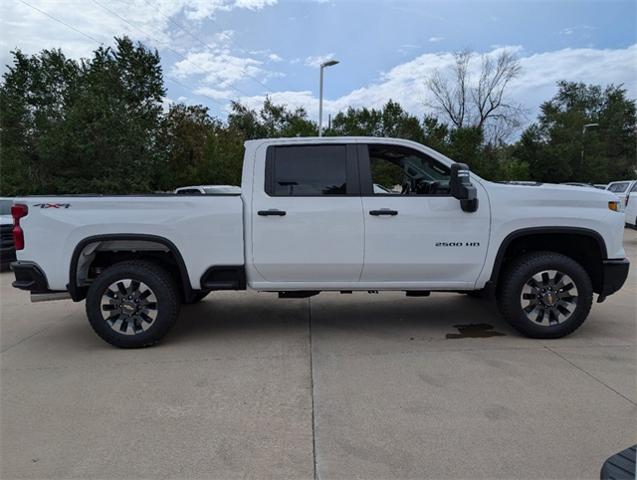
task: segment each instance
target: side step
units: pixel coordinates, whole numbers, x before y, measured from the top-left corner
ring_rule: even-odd
[[[311,291],[286,291],[278,292],[279,298],[307,298],[318,295],[321,291]]]
[[[55,292],[35,293],[31,293],[30,298],[31,302],[33,303],[49,301],[58,300],[65,300],[71,298],[70,293],[65,291],[66,292]]]

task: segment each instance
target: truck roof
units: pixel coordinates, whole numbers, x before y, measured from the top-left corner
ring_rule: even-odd
[[[454,163],[454,161],[443,154],[423,144],[410,140],[398,138],[386,137],[356,136],[332,136],[324,137],[312,136],[310,137],[285,137],[249,140],[244,143],[245,147],[254,151],[264,145],[324,144],[363,143],[372,143],[393,144],[397,145],[408,146],[418,150],[423,150],[429,155],[448,164]]]
[[[329,136],[325,137],[311,136],[309,137],[286,137],[270,138],[249,140],[245,142],[246,146],[249,144],[256,147],[262,144],[290,144],[301,143],[305,144],[312,143],[386,143],[409,144],[422,148],[423,147],[429,148],[422,144],[410,140],[398,138],[386,137],[358,136]]]

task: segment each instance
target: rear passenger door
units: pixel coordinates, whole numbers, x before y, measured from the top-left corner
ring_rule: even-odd
[[[359,281],[363,260],[363,222],[362,203],[359,195],[358,174],[355,144],[318,144],[269,146],[266,155],[264,187],[255,183],[253,190],[252,221],[252,234],[253,262],[257,271],[267,282],[282,283],[340,284]]]

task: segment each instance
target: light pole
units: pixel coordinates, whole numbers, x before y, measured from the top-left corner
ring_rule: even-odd
[[[584,168],[584,136],[588,128],[595,128],[599,126],[599,123],[587,123],[589,124],[584,124],[582,128],[582,136],[581,157],[581,161],[580,168]]]
[[[324,75],[323,70],[327,67],[334,66],[340,62],[337,60],[334,59],[324,62],[320,65],[320,89],[319,112],[319,117],[318,136],[321,137],[322,135],[322,124],[323,102],[323,79]]]

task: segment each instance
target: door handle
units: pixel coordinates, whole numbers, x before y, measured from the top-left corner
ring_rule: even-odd
[[[281,210],[275,209],[272,209],[268,210],[260,210],[257,212],[259,216],[285,216],[286,212]]]
[[[382,216],[380,215],[389,216],[394,216],[398,215],[398,211],[389,209],[381,209],[379,210],[372,210],[368,213],[373,216]]]

